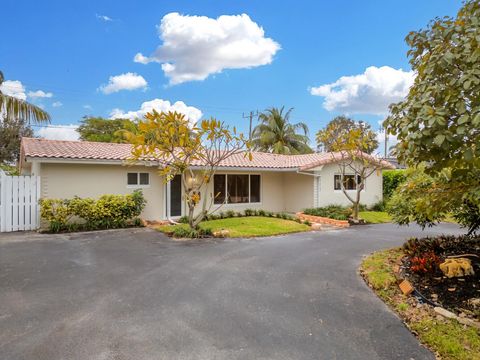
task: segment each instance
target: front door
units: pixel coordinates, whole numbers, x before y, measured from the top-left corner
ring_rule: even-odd
[[[177,175],[170,181],[170,217],[178,217],[182,215],[182,188],[181,175]]]

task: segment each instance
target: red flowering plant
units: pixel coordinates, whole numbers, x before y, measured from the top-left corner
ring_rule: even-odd
[[[434,273],[438,268],[438,266],[441,262],[441,258],[432,251],[428,251],[418,256],[411,257],[411,263],[410,268],[412,272],[419,273]]]

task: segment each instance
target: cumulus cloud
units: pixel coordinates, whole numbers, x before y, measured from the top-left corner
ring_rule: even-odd
[[[61,101],[57,101],[51,104],[53,105],[51,106],[55,107],[59,107],[63,106],[63,103],[59,102]]]
[[[25,91],[26,91],[24,86],[20,81],[16,80],[5,80],[0,86],[0,91],[4,94],[17,98],[21,100],[26,100],[27,96]]]
[[[28,93],[28,97],[35,99],[38,98],[49,98],[53,97],[53,93],[49,92],[45,92],[41,90],[36,90],[38,91],[29,91]]]
[[[330,111],[342,111],[348,113],[358,113],[382,115],[388,113],[388,106],[392,103],[400,101],[407,95],[410,87],[413,83],[415,75],[413,71],[404,71],[401,69],[394,69],[388,66],[378,67],[372,66],[367,68],[363,74],[348,76],[343,76],[333,83],[310,88],[310,93],[313,95],[324,97],[323,107]]]
[[[93,109],[91,105],[87,104],[83,105],[83,108],[88,110],[92,110]]]
[[[110,115],[110,119],[124,118],[134,120],[138,118],[142,118],[148,112],[155,110],[158,112],[162,112],[175,111],[186,115],[187,117],[192,123],[196,123],[202,116],[202,112],[198,109],[192,106],[188,106],[182,101],[178,101],[172,104],[168,100],[158,99],[153,100],[142,103],[140,109],[136,111],[131,111],[125,112],[120,109],[113,109]]]
[[[128,72],[128,73],[121,74],[116,76],[110,76],[108,84],[100,86],[99,90],[105,94],[109,94],[121,91],[122,90],[127,90],[146,89],[148,84],[146,80],[142,76],[135,73]]]
[[[69,125],[62,125],[56,126],[50,125],[52,126],[41,127],[37,132],[38,136],[46,139],[57,140],[79,140],[79,134],[76,130],[78,127],[78,125],[71,124]]]
[[[263,28],[251,20],[248,15],[223,15],[215,19],[204,16],[185,16],[178,13],[169,13],[163,17],[158,27],[159,37],[163,42],[152,55],[148,57],[138,52],[134,58],[135,62],[146,64],[150,62],[160,62],[162,69],[172,85],[195,80],[203,80],[212,74],[218,73],[225,69],[234,69],[249,68],[268,64],[273,61],[273,57],[280,48],[279,44],[270,38],[266,38]]]

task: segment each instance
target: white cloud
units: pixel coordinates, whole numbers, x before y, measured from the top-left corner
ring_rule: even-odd
[[[188,106],[182,101],[178,101],[172,104],[169,101],[161,99],[153,99],[155,100],[148,101],[141,104],[141,108],[136,111],[131,111],[125,112],[120,109],[113,109],[109,116],[113,119],[120,118],[125,118],[129,119],[134,120],[138,118],[142,118],[148,112],[150,112],[155,109],[158,112],[162,112],[175,111],[186,115],[189,120],[193,123],[197,122],[202,116],[202,112],[198,109],[192,106]]]
[[[135,62],[143,63],[156,62],[160,63],[165,75],[169,78],[171,84],[178,84],[189,81],[206,79],[209,75],[218,73],[225,69],[231,69],[250,68],[271,63],[276,52],[280,49],[280,45],[271,38],[266,38],[263,28],[251,20],[248,15],[223,15],[215,19],[204,16],[185,16],[178,13],[169,13],[163,17],[158,28],[159,36],[163,43],[150,57],[137,53],[134,58]]]
[[[321,96],[325,98],[323,105],[324,108],[330,111],[342,111],[348,113],[358,113],[382,115],[388,113],[388,105],[395,102],[401,101],[408,93],[410,87],[413,83],[415,75],[413,71],[404,71],[401,69],[396,70],[388,66],[378,67],[372,66],[367,68],[363,74],[348,76],[343,76],[333,83],[323,85],[309,89],[312,95]]]
[[[79,140],[79,134],[76,130],[78,127],[78,125],[71,124],[71,125],[48,126],[42,127],[37,131],[37,135],[41,137],[46,139],[59,140]]]
[[[39,98],[49,98],[53,97],[53,93],[49,92],[45,92],[41,90],[36,90],[38,91],[29,91],[28,94],[29,97],[34,99]]]
[[[55,107],[59,107],[63,106],[63,103],[59,102],[61,101],[57,101],[51,104],[53,105],[51,106]]]
[[[86,104],[82,106],[84,107],[83,108],[88,110],[92,110],[93,109],[91,105]]]
[[[5,94],[19,99],[22,100],[26,100],[27,96],[25,92],[26,91],[24,86],[20,81],[16,80],[5,80],[0,87],[0,91]]]
[[[105,22],[110,22],[114,20],[110,17],[105,15],[96,14],[96,18]]]
[[[99,90],[105,94],[109,94],[117,92],[123,90],[127,90],[146,89],[147,85],[147,81],[141,76],[135,73],[128,72],[128,73],[121,74],[116,76],[110,76],[108,84],[100,86]]]

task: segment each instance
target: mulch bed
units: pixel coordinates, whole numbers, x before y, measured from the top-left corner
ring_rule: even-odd
[[[433,273],[423,274],[418,274],[410,271],[411,261],[408,256],[403,258],[401,269],[403,276],[409,280],[418,292],[433,302],[461,316],[465,316],[479,320],[480,318],[480,258],[472,256],[468,257],[471,261],[475,274],[470,276],[449,278],[443,275],[442,271],[438,267]],[[455,241],[448,241],[435,247],[435,253],[443,259],[449,256],[455,255],[474,254],[480,256],[480,239],[466,241],[462,241],[455,237]]]

